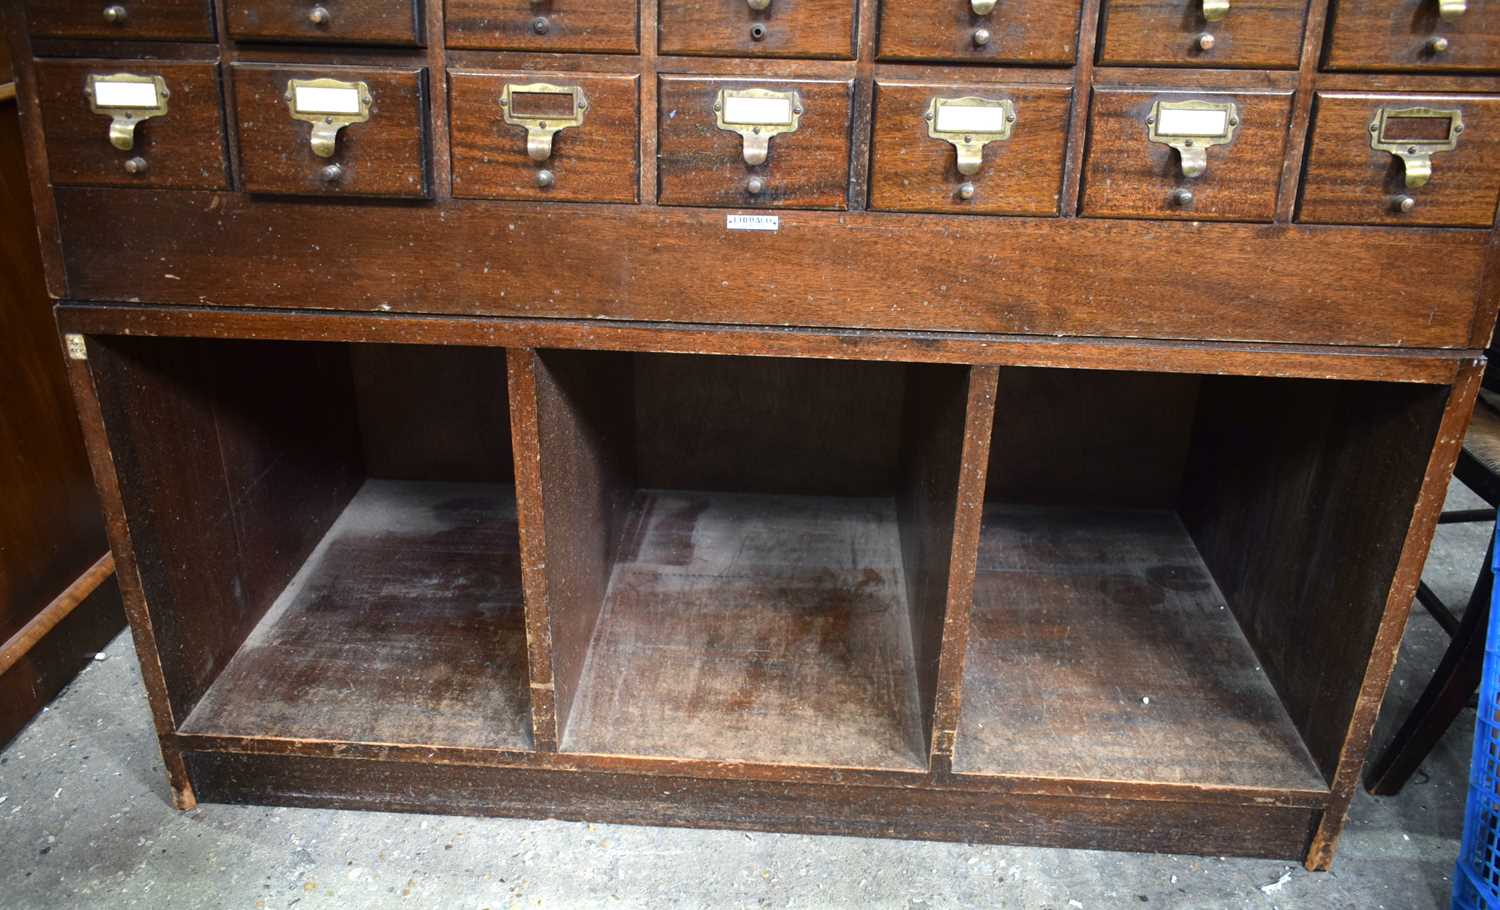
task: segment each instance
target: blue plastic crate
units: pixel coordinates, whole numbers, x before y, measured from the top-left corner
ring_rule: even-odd
[[[1500,583],[1492,596],[1471,764],[1468,797],[1462,843],[1454,878],[1452,910],[1500,910]],[[1500,575],[1500,547],[1497,547],[1493,569]]]

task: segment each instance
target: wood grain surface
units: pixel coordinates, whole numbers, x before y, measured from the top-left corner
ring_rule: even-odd
[[[1500,97],[1468,95],[1374,95],[1346,93],[1319,93],[1316,104],[1298,220],[1318,223],[1440,225],[1486,227],[1493,225],[1500,196]],[[1395,154],[1371,148],[1369,126],[1384,106],[1456,109],[1462,113],[1465,128],[1453,150],[1433,153],[1431,182],[1421,188],[1408,189],[1404,183],[1405,166]],[[1405,193],[1416,199],[1415,209],[1402,213],[1392,201]]]
[[[231,68],[241,183],[248,193],[324,196],[355,195],[421,198],[429,194],[427,131],[427,78],[426,69],[234,64]],[[314,154],[310,141],[313,124],[292,119],[285,95],[289,80],[318,78],[367,83],[373,98],[368,122],[350,124],[339,131],[334,156],[324,159]],[[325,179],[324,168],[331,164],[343,169],[338,180]]]
[[[1072,93],[1071,87],[974,82],[954,83],[913,83],[877,82],[870,185],[870,208],[878,210],[926,212],[1052,216],[1058,214]],[[930,137],[925,117],[933,98],[975,97],[1013,102],[1016,116],[1010,139],[987,143],[983,150],[984,162],[979,173],[966,177],[958,173],[956,149],[950,142]],[[958,187],[967,180],[974,185],[973,199],[965,200],[958,195]]]
[[[310,15],[314,3],[287,3],[280,0],[226,0],[224,8],[228,32],[234,39],[293,42],[411,45],[420,43],[421,21],[419,0],[318,0],[317,5],[328,14],[324,22],[315,22]]]
[[[1292,100],[1290,92],[1198,92],[1134,90],[1097,88],[1093,94],[1087,162],[1083,180],[1082,210],[1086,216],[1270,222],[1274,216]],[[1156,102],[1195,100],[1235,104],[1240,122],[1232,142],[1207,148],[1208,169],[1197,179],[1184,178],[1179,152],[1169,145],[1149,141],[1147,121]],[[1173,192],[1183,188],[1194,194],[1191,205],[1174,204]]]
[[[639,136],[639,77],[633,75],[524,72],[449,72],[449,112],[452,140],[454,196],[469,198],[635,203],[638,196]],[[527,129],[505,123],[499,102],[505,85],[540,82],[582,88],[587,104],[583,125],[562,130],[553,135],[552,156],[543,162],[535,162],[527,155]],[[544,168],[555,176],[549,186],[540,186],[536,175]]]
[[[1500,5],[1470,1],[1464,15],[1452,20],[1442,19],[1436,3],[1425,0],[1388,0],[1379,4],[1355,0],[1333,0],[1332,29],[1324,64],[1334,70],[1493,72],[1500,69]],[[1438,35],[1448,40],[1447,50],[1435,54],[1427,43]]]
[[[637,0],[545,0],[537,5],[524,0],[445,0],[446,46],[457,48],[516,50],[544,53],[636,53],[639,49],[639,9]],[[537,31],[537,19],[545,19],[545,31]]]
[[[1068,65],[1074,62],[1077,51],[1081,0],[1003,0],[990,15],[974,15],[969,0],[941,0],[936,4],[923,0],[886,0],[880,4],[880,33],[878,53],[881,60],[917,60],[1024,64],[1031,65]],[[992,33],[989,42],[981,46],[974,43],[974,31],[983,28]]]
[[[229,188],[219,69],[214,63],[148,61],[88,60],[49,60],[37,62],[37,92],[41,99],[51,179],[58,185],[66,184],[220,190]],[[110,139],[111,116],[93,112],[84,90],[90,75],[111,76],[124,71],[139,76],[162,76],[168,91],[168,114],[136,124],[134,149],[127,151],[112,146]],[[132,174],[125,169],[126,160],[142,158],[148,166],[143,172]]]
[[[103,11],[108,4],[95,0],[25,0],[30,28],[38,36],[79,39],[190,41],[212,41],[215,36],[211,0],[118,0],[127,13],[123,21],[111,22],[104,18]]]
[[[855,0],[773,0],[765,10],[752,10],[744,0],[661,0],[658,24],[658,51],[663,54],[751,57],[853,58],[854,54]]]
[[[1200,2],[1176,0],[1104,0],[1100,64],[1111,65],[1280,68],[1292,69],[1298,66],[1309,0],[1235,0],[1227,17],[1212,24],[1202,17]],[[1212,49],[1202,50],[1199,44],[1199,36],[1207,33],[1214,37]]]
[[[780,80],[709,78],[668,75],[660,78],[658,93],[658,201],[664,205],[726,206],[761,208],[845,209],[849,171],[851,82],[843,81]],[[797,131],[771,137],[767,161],[758,167],[744,164],[742,136],[717,126],[714,108],[719,91],[750,88],[797,92],[804,108]],[[753,195],[745,188],[752,175],[765,180],[764,193]]]

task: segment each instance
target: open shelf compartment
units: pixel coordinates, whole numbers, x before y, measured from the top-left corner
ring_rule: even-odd
[[[949,554],[940,529],[946,479],[957,476],[968,369],[960,367],[720,356],[542,351],[535,359],[543,502],[548,523],[549,615],[562,750],[596,754],[923,771],[927,766],[932,689],[941,625],[941,583]]]
[[[1323,794],[1342,745],[1446,396],[1441,386],[1015,368],[1001,370],[965,665],[954,769],[960,773]]]
[[[101,337],[90,346],[91,360],[172,707],[182,733],[216,736],[520,750],[532,743],[514,477],[503,349]]]

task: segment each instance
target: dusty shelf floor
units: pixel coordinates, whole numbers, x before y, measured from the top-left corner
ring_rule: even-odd
[[[129,636],[122,634],[53,706],[0,754],[0,904],[31,910],[138,907],[153,910],[380,908],[717,907],[897,908],[1000,907],[1036,910],[1143,908],[1446,910],[1462,820],[1473,712],[1466,712],[1402,795],[1386,800],[1359,794],[1332,874],[1309,874],[1284,862],[1057,850],[566,823],[207,805],[187,814],[172,810]],[[1414,701],[1447,643],[1444,634],[1421,610],[1415,610],[1377,736],[1382,743]],[[1474,525],[1442,527],[1425,577],[1447,601],[1463,603],[1485,548],[1486,531]],[[1481,505],[1464,490],[1449,497],[1452,506]]]

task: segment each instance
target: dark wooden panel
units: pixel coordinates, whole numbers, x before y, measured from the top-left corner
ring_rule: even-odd
[[[1470,2],[1464,14],[1450,21],[1440,17],[1437,3],[1430,0],[1387,0],[1376,4],[1366,0],[1336,0],[1333,6],[1332,34],[1325,61],[1329,69],[1437,71],[1494,71],[1500,68],[1500,6],[1485,2]],[[1428,43],[1439,36],[1447,40],[1447,47],[1439,53]]]
[[[1500,98],[1485,96],[1382,95],[1318,93],[1298,217],[1303,222],[1358,224],[1446,225],[1488,227],[1494,223],[1500,192]],[[1433,154],[1431,181],[1424,187],[1407,189],[1403,162],[1393,153],[1371,149],[1370,126],[1381,107],[1456,109],[1462,113],[1465,128],[1454,149]],[[1405,193],[1416,199],[1414,210],[1402,213],[1392,201]]]
[[[362,196],[425,197],[429,191],[425,69],[372,69],[337,66],[276,66],[236,64],[231,69],[241,182],[247,192],[323,196],[351,195]],[[320,78],[367,83],[373,98],[368,122],[350,124],[339,131],[334,156],[319,158],[311,148],[311,123],[292,119],[286,96],[289,80]],[[325,169],[332,164],[341,169],[338,179],[328,179]]]
[[[658,199],[662,204],[785,208],[846,208],[849,168],[851,83],[847,81],[793,81],[661,76],[658,91]],[[803,109],[797,131],[771,137],[767,162],[757,166],[745,165],[741,135],[718,128],[714,108],[719,90],[749,88],[798,92]],[[751,177],[764,179],[764,191],[753,195],[746,187]]]
[[[897,489],[904,369],[892,364],[816,360],[643,355],[636,357],[635,452],[640,487],[654,488],[859,496],[889,496]]]
[[[940,7],[926,0],[887,0],[881,3],[879,54],[881,59],[1066,65],[1075,62],[1081,0],[1002,0],[990,15],[975,15],[969,0],[945,0]],[[990,32],[989,42],[977,44],[973,35],[981,28]]]
[[[360,344],[350,348],[364,468],[369,477],[437,481],[509,482],[514,480],[504,351],[487,348]]]
[[[557,52],[636,53],[639,48],[639,14],[637,0],[601,0],[597,2],[579,2],[575,0],[543,0],[539,4],[527,0],[445,0],[446,43],[447,47]]]
[[[1306,21],[1309,0],[1235,0],[1226,18],[1210,23],[1202,15],[1200,2],[1183,3],[1179,0],[1104,0],[1100,62],[1107,65],[1143,65],[1217,67],[1297,68]],[[1212,46],[1205,50],[1199,40],[1205,34],[1213,36]]]
[[[514,495],[507,486],[374,480],[361,489],[183,725],[186,732],[354,742],[427,744],[524,749],[530,744],[524,632]]]
[[[417,0],[318,0],[314,3],[289,3],[282,0],[225,0],[225,17],[229,34],[237,39],[301,42],[412,45],[420,43],[421,19]]]
[[[6,226],[0,232],[0,385],[0,450],[8,454],[0,463],[0,642],[9,639],[109,549],[66,379],[44,283],[19,125],[14,106],[0,106],[0,208]],[[9,741],[123,625],[119,589],[109,581],[80,605],[0,679],[0,746]]]
[[[1357,383],[1209,378],[1203,381],[1181,515],[1223,594],[1325,776],[1332,776],[1349,724],[1447,394],[1446,388]]]
[[[745,494],[642,491],[633,504],[563,745],[565,751],[873,768],[926,768],[895,507],[892,500]]]
[[[1072,97],[1071,87],[973,82],[960,83],[913,83],[880,81],[877,86],[870,181],[870,208],[895,211],[1033,215],[1048,216],[1058,214]],[[1010,139],[986,144],[980,173],[967,177],[958,173],[956,151],[950,142],[930,137],[926,117],[932,98],[970,97],[1013,101],[1016,116]],[[974,186],[974,197],[966,201],[958,195],[958,187],[967,180]]]
[[[706,55],[745,57],[776,57],[849,58],[854,57],[855,0],[774,0],[763,10],[754,10],[743,0],[660,0],[658,50],[662,54]]]
[[[1271,221],[1275,213],[1292,102],[1292,93],[1151,91],[1095,88],[1091,112],[1088,157],[1084,179],[1082,209],[1087,216],[1173,218],[1188,220]],[[1148,141],[1148,123],[1154,103],[1189,100],[1235,103],[1240,125],[1230,143],[1207,148],[1208,170],[1195,180],[1183,176],[1179,153],[1169,145]],[[1181,188],[1193,193],[1192,204],[1175,203],[1173,194]]]
[[[1172,512],[996,505],[986,506],[965,677],[965,697],[956,746],[955,769],[961,772],[1319,791],[1325,783],[1181,522]]]
[[[189,753],[195,786],[210,801],[572,819],[608,822],[948,840],[1301,859],[1319,812],[1313,809],[1069,797],[977,797],[971,793],[931,789],[722,781],[520,769],[238,754]]]
[[[469,198],[634,203],[638,200],[639,134],[639,77],[635,75],[591,75],[526,72],[450,72],[449,76],[454,195]],[[505,84],[541,83],[581,87],[587,103],[583,124],[554,133],[551,157],[540,163],[527,156],[527,128],[505,124],[499,101]],[[538,175],[544,168],[553,175],[553,183],[539,186]]]
[[[214,36],[211,0],[117,0],[113,4],[94,0],[27,0],[28,18],[32,32],[39,37],[143,40],[212,41]],[[110,6],[121,6],[125,12],[125,17],[112,21],[105,17],[104,10]]]
[[[51,179],[54,183],[197,189],[228,189],[219,71],[216,64],[129,60],[38,60],[36,74]],[[111,75],[123,72],[139,76],[162,76],[169,92],[167,115],[143,121],[136,126],[134,147],[127,152],[111,145],[110,137],[111,116],[93,112],[84,90],[90,75]],[[143,158],[148,168],[132,175],[124,168],[127,160]]]
[[[992,500],[1019,503],[1135,508],[1171,508],[1176,502],[1187,451],[1198,381],[1194,376],[1104,371],[1001,369],[997,394],[995,437],[991,447],[986,496]]]
[[[997,332],[1068,336],[1116,336],[1420,347],[1467,347],[1488,238],[1476,232],[1130,222],[1095,219],[947,219],[916,215],[782,213],[779,233],[725,231],[723,212],[450,204],[440,208],[386,206],[373,221],[368,207],[319,207],[202,194],[70,189],[57,193],[73,292],[83,299],[148,301],[196,306],[290,306],[306,301],[348,310],[578,317],[656,321]],[[358,236],[358,268],[328,268],[328,248],[351,252]],[[278,239],[277,270],[246,254],[269,238]],[[983,281],[969,279],[997,260],[1014,266]],[[1381,275],[1382,294],[1370,295],[1369,275]],[[1183,249],[1213,249],[1212,257],[1183,256]]]
[[[553,350],[535,360],[535,403],[541,513],[545,522],[545,627],[533,632],[550,636],[557,734],[570,730],[590,646],[603,605],[618,541],[624,527],[634,476],[632,389],[632,359],[627,355],[603,355]]]

